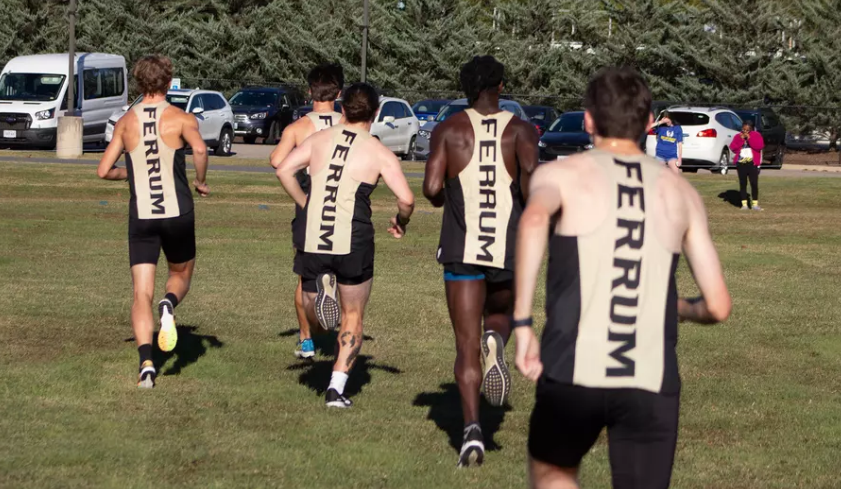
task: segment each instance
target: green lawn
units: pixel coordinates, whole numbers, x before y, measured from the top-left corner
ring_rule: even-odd
[[[444,301],[441,271],[434,259],[441,213],[421,201],[407,237],[397,242],[384,232],[395,207],[388,191],[382,187],[374,193],[375,220],[379,232],[376,282],[366,321],[366,342],[347,389],[356,405],[348,412],[326,411],[322,395],[332,367],[329,355],[320,354],[314,363],[296,362],[290,232],[291,204],[272,175],[210,172],[211,197],[197,202],[198,263],[193,290],[178,311],[182,337],[173,355],[156,354],[164,372],[153,391],[135,389],[137,358],[129,323],[130,284],[126,241],[127,185],[98,181],[92,167],[0,164],[0,487],[86,487],[483,488],[524,487],[527,427],[534,389],[516,373],[510,409],[483,413],[489,451],[482,469],[457,471],[451,438],[460,438],[461,416],[452,374],[453,338]],[[681,426],[673,488],[841,488],[841,325],[841,246],[841,178],[763,178],[763,214],[742,213],[718,195],[735,188],[735,177],[692,176],[705,198],[735,303],[731,321],[719,326],[681,325],[680,352],[684,383]],[[585,487],[609,487],[605,442],[601,441],[583,464]],[[678,282],[684,296],[695,293],[684,265]],[[329,354],[333,347],[328,339],[320,347]],[[421,180],[411,180],[419,195]]]

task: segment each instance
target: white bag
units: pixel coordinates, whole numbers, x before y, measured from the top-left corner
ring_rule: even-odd
[[[751,148],[747,146],[743,147],[740,151],[739,157],[740,161],[752,161],[753,159],[753,152]]]

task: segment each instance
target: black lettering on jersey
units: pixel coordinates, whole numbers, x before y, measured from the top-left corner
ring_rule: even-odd
[[[494,259],[493,255],[489,251],[489,246],[495,242],[496,238],[496,229],[495,222],[497,218],[496,207],[496,165],[480,165],[479,169],[480,175],[479,187],[480,196],[484,197],[480,201],[479,206],[482,211],[479,217],[479,232],[478,239],[482,243],[480,253],[476,255],[476,259],[480,261],[493,263]],[[491,141],[495,151],[495,141]]]
[[[480,261],[488,262],[492,263],[494,260],[488,249],[488,248],[495,243],[495,237],[491,235],[481,235],[477,237],[483,244],[479,245],[483,253],[477,255],[476,259]]]
[[[145,153],[147,168],[147,173],[149,178],[150,200],[152,206],[151,213],[154,215],[161,215],[167,213],[164,204],[164,200],[158,142],[157,143],[156,120],[157,107],[143,108],[143,110],[151,120],[143,123],[143,136],[154,136],[153,139],[143,141],[146,148]]]
[[[644,192],[643,187],[631,187],[620,184],[618,186],[618,207],[623,208],[623,195],[628,196],[628,203],[630,207],[639,207],[641,211],[645,212],[644,203]],[[639,201],[635,201],[635,197],[639,197]]]
[[[333,119],[332,116],[328,115],[323,115],[325,116],[318,116],[320,120],[324,123],[324,125],[328,127],[332,127],[333,123]]]
[[[486,132],[490,135],[491,130],[491,126],[493,126],[493,133],[492,137],[496,138],[497,136],[497,120],[495,119],[487,119],[481,121],[481,125],[486,126]]]
[[[619,333],[612,331],[608,331],[608,341],[612,343],[618,343],[617,347],[609,355],[623,366],[619,367],[607,367],[606,372],[607,377],[633,377],[635,374],[635,363],[633,359],[629,358],[626,354],[634,349],[636,345],[635,331],[626,333]]]
[[[620,233],[615,243],[615,251],[622,250],[622,255],[615,254],[613,264],[616,275],[612,282],[610,309],[610,318],[611,324],[608,330],[608,341],[611,345],[610,357],[622,366],[607,366],[606,377],[633,377],[635,373],[635,360],[629,355],[636,348],[636,327],[639,311],[639,291],[642,275],[642,251],[644,240],[644,223],[645,201],[643,187],[629,184],[642,182],[642,168],[640,163],[630,163],[614,160],[616,164],[625,168],[626,181],[617,184],[617,229]],[[628,217],[638,217],[640,211],[644,214],[641,220],[633,220]]]
[[[345,130],[341,132],[345,138],[346,146],[337,144],[334,149],[332,156],[332,160],[328,167],[330,173],[327,175],[326,182],[336,182],[336,185],[326,185],[324,201],[322,203],[320,229],[322,232],[319,237],[320,242],[317,246],[318,251],[332,251],[334,245],[332,240],[335,230],[336,213],[337,209],[336,205],[337,197],[345,163],[356,137],[356,133]]]
[[[479,146],[479,163],[483,162],[483,158],[487,157],[491,159],[491,161],[495,163],[497,160],[497,153],[496,149],[497,145],[496,140],[487,140],[485,141],[480,141]]]
[[[628,246],[635,250],[640,250],[642,247],[644,239],[644,221],[637,221],[622,219],[617,219],[617,227],[626,230],[626,235],[616,240],[615,249],[618,249],[623,246]],[[638,234],[635,239],[634,235],[635,230]]]

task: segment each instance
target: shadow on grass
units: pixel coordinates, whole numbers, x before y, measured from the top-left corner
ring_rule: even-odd
[[[334,331],[324,332],[322,329],[321,334],[316,333],[311,335],[312,337],[315,349],[317,355],[334,356],[338,354],[338,331]],[[298,329],[290,329],[277,334],[281,337],[295,337],[297,341],[299,331]],[[363,334],[363,341],[374,341],[376,338]]]
[[[426,406],[430,408],[427,418],[435,422],[439,429],[448,434],[451,447],[458,452],[461,448],[464,424],[459,390],[455,383],[444,383],[439,386],[440,390],[436,392],[419,393],[413,402],[413,406]],[[493,439],[494,435],[499,429],[504,420],[505,413],[511,409],[509,406],[499,407],[490,406],[482,397],[480,408],[480,423],[484,438],[485,450],[494,451],[502,448]]]
[[[323,395],[329,384],[333,369],[334,359],[298,363],[288,366],[287,371],[294,371],[303,370],[299,376],[299,383],[313,390],[319,395]],[[359,355],[349,374],[344,393],[347,397],[351,397],[361,392],[363,387],[371,381],[371,370],[378,370],[393,374],[403,374],[402,370],[388,365],[379,365],[371,361],[371,356]]]
[[[209,348],[220,348],[225,345],[216,336],[196,334],[198,327],[187,325],[177,325],[178,339],[175,349],[170,352],[162,352],[157,345],[158,332],[153,335],[153,362],[157,371],[162,375],[177,375],[185,368],[195,363],[206,354]],[[174,362],[165,371],[161,369],[174,357]],[[125,342],[135,342],[134,338],[128,338]]]
[[[728,203],[737,208],[741,208],[741,202],[740,191],[731,189],[723,192],[718,195],[724,202]]]

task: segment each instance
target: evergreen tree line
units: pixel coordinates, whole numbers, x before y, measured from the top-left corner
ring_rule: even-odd
[[[527,103],[548,103],[562,109],[577,108],[588,78],[603,65],[633,65],[647,76],[656,100],[713,104],[796,106],[781,111],[789,124],[799,129],[819,128],[839,130],[841,119],[841,0],[639,0],[631,1],[607,0],[584,2],[576,0],[402,0],[371,0],[367,78],[383,92],[415,100],[427,97],[460,97],[457,76],[460,66],[475,54],[492,54],[506,65],[506,90]],[[150,52],[170,56],[184,85],[220,89],[229,95],[242,84],[303,83],[307,70],[317,62],[338,61],[345,67],[347,81],[360,79],[362,0],[78,0],[77,49],[122,54],[129,63]],[[67,51],[67,0],[3,0],[0,15],[0,63],[23,54]]]

